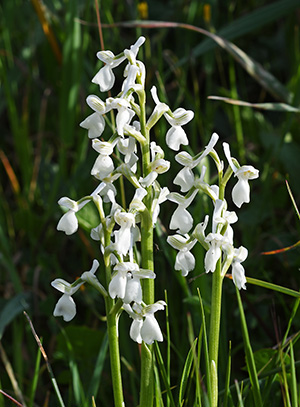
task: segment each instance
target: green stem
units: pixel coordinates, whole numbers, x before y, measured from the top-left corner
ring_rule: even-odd
[[[222,288],[223,277],[221,275],[221,260],[219,260],[216,269],[213,274],[212,286],[211,303],[210,329],[209,340],[209,355],[211,383],[211,407],[217,407],[218,403],[218,362],[219,346],[220,326],[221,310]]]
[[[105,302],[106,306],[107,324],[109,347],[110,357],[111,373],[113,389],[114,401],[114,407],[124,407],[123,390],[122,385],[121,368],[119,347],[118,332],[118,314],[109,312],[112,310],[113,301],[110,297],[106,297],[106,301]]]
[[[153,250],[153,230],[151,209],[152,197],[152,187],[150,186],[147,191],[148,193],[144,200],[146,208],[142,215],[141,224],[141,247],[142,267],[154,271]],[[153,405],[154,378],[153,365],[153,346],[147,346],[143,341],[141,349],[141,373],[140,396],[140,406],[145,407],[152,407]],[[149,132],[146,127],[145,96],[144,92],[139,94],[141,114],[140,114],[141,132],[147,141],[141,145],[143,172],[143,177],[148,175],[150,168],[150,137]],[[150,304],[154,303],[154,279],[144,279],[142,283],[143,285],[143,300],[146,304]]]
[[[118,323],[119,314],[118,313],[118,301],[116,305],[114,300],[109,295],[105,297],[105,302],[107,322],[107,328],[109,348],[112,383],[113,388],[114,404],[115,407],[124,407],[123,389],[122,384],[121,367],[119,346]],[[106,286],[108,287],[111,280],[111,274],[112,276],[109,254],[104,254],[105,271],[106,281]],[[110,241],[110,237],[111,233],[106,230],[105,233],[105,248],[109,245]],[[103,226],[104,224],[102,214],[102,206],[97,205]]]

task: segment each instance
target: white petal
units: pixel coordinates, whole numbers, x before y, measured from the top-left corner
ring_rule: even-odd
[[[102,115],[103,114],[107,111],[105,103],[97,96],[95,95],[89,95],[86,100],[87,104],[96,112]]]
[[[255,169],[253,166],[249,165],[244,165],[237,170],[235,176],[237,176],[238,178],[251,179],[249,180],[255,179],[259,177],[259,170]]]
[[[156,172],[159,174],[165,173],[165,172],[169,170],[170,166],[170,162],[166,160],[162,159],[158,159],[151,163],[151,170]]]
[[[194,112],[190,110],[186,110],[183,108],[177,108],[173,113],[172,111],[172,115],[168,114],[165,115],[166,120],[168,121],[171,126],[182,126],[186,124],[193,119],[194,115]]]
[[[162,342],[163,340],[163,336],[158,323],[153,315],[147,315],[140,331],[142,338],[144,342],[150,345],[154,342],[154,340]]]
[[[78,221],[74,211],[70,210],[64,214],[59,221],[57,226],[57,230],[65,232],[66,235],[70,235],[76,232],[78,228]]]
[[[224,142],[223,145],[224,152],[230,166],[233,172],[234,172],[235,174],[238,169],[234,164],[232,159],[230,151],[230,147],[228,143]]]
[[[174,212],[171,219],[170,224],[170,229],[178,229],[181,234],[185,234],[189,232],[193,225],[193,218],[189,212],[186,209],[179,205],[177,209]]]
[[[175,270],[178,270],[182,272],[182,276],[187,276],[189,272],[193,270],[195,267],[195,259],[192,253],[189,251],[183,252],[185,251],[179,251],[179,252],[176,257],[175,266]]]
[[[246,247],[241,246],[237,249],[234,249],[234,260],[240,262],[241,262],[245,261],[248,255],[248,251]]]
[[[205,269],[206,273],[210,272],[214,272],[216,268],[216,265],[218,261],[221,256],[222,252],[220,248],[220,247],[213,243],[212,242],[211,246],[207,252],[205,256]]]
[[[92,146],[96,152],[97,151],[99,154],[106,155],[111,155],[113,152],[113,147],[112,143],[102,141],[96,138],[92,140]]]
[[[78,203],[75,201],[67,197],[63,197],[59,199],[58,204],[72,210],[72,211],[77,212],[79,208],[78,207]]]
[[[171,150],[178,151],[179,149],[181,144],[184,145],[188,145],[189,143],[187,136],[184,130],[179,126],[172,126],[168,131],[166,135],[166,143]]]
[[[235,205],[240,208],[241,207],[243,203],[249,203],[250,201],[250,187],[248,181],[248,180],[240,178],[236,184],[233,188],[232,193],[232,199]]]
[[[114,169],[114,166],[113,161],[110,156],[100,154],[97,158],[91,171],[91,175],[94,175],[97,179],[101,180],[108,176]]]
[[[141,328],[143,324],[143,320],[141,319],[134,319],[131,325],[130,330],[130,335],[131,339],[140,344],[142,343],[141,330]]]
[[[114,299],[116,297],[123,299],[125,295],[127,280],[127,273],[121,272],[117,272],[117,273],[113,275],[112,280],[110,281],[108,289],[110,297]]]
[[[133,301],[137,303],[137,304],[141,304],[142,300],[142,289],[140,279],[136,277],[127,277],[126,291],[123,300],[123,302],[128,304],[132,302]]]
[[[68,322],[73,319],[76,314],[76,307],[75,303],[73,299],[70,295],[66,294],[63,294],[63,295],[58,301],[55,307],[53,314],[55,316],[62,316],[64,320],[64,321]]]
[[[193,157],[188,153],[184,151],[182,151],[175,156],[175,160],[179,163],[184,166],[189,166],[189,167],[193,166]]]
[[[103,50],[105,51],[100,51],[96,54],[98,59],[107,64],[112,64],[114,62],[115,56],[113,52],[109,50]]]
[[[244,268],[239,262],[233,261],[232,266],[232,276],[234,283],[238,288],[240,290],[241,288],[245,290],[246,290],[246,283],[245,272]]]
[[[115,81],[115,77],[112,70],[110,65],[106,65],[101,68],[97,74],[93,77],[92,82],[99,85],[100,86],[100,90],[101,92],[105,92],[109,90],[113,87]]]
[[[192,170],[188,167],[184,167],[177,175],[174,180],[173,182],[175,185],[179,185],[181,188],[181,192],[185,192],[189,191],[192,187],[194,183],[194,174]]]
[[[119,106],[118,111],[116,118],[116,124],[118,135],[122,136],[123,138],[124,134],[124,126],[127,124],[129,124],[135,113],[130,109],[127,107]]]
[[[79,124],[83,128],[88,129],[88,136],[91,140],[95,138],[100,137],[104,130],[105,126],[105,121],[102,115],[100,115],[100,114],[96,112],[86,118],[86,119]]]

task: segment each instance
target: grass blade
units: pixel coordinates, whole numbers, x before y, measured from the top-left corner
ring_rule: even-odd
[[[225,383],[224,394],[223,403],[223,407],[227,407],[228,403],[228,397],[230,394],[230,388],[229,390],[230,383],[231,365],[231,340],[229,343],[228,358],[228,362],[226,372]]]
[[[50,364],[46,353],[38,336],[36,333],[31,320],[26,312],[24,310],[24,313],[29,323],[32,332],[41,352],[46,363],[46,366],[50,376],[52,384],[54,388],[58,402],[60,406],[61,407],[65,407],[61,394],[54,375]]]
[[[295,362],[293,346],[293,342],[291,340],[290,342],[290,348],[291,368],[291,377],[290,381],[291,397],[291,403],[292,407],[298,407],[298,399],[297,380],[296,375]]]
[[[208,394],[208,397],[209,405],[211,405],[211,390],[210,392],[211,386],[210,365],[209,360],[209,356],[208,343],[207,336],[206,323],[204,309],[202,299],[199,288],[198,289],[198,295],[200,304],[201,312],[201,320],[203,328],[203,345],[205,361],[206,373],[206,382]]]
[[[29,293],[24,293],[24,292],[15,296],[6,302],[6,303],[3,307],[0,313],[0,340],[1,340],[5,329],[8,324],[18,315],[22,312],[29,307],[28,302],[30,295]]]
[[[234,44],[222,37],[199,27],[188,24],[171,22],[161,21],[148,21],[142,22],[133,21],[131,22],[103,25],[103,27],[113,27],[117,26],[130,27],[161,28],[181,28],[197,32],[206,36],[211,39],[234,58],[245,70],[253,78],[276,99],[286,103],[291,103],[293,96],[282,83],[269,72],[264,69],[261,65]],[[183,59],[181,63],[186,62]]]
[[[248,277],[246,277],[247,283],[262,287],[268,289],[282,293],[293,297],[300,298],[300,292],[284,287],[275,284],[260,280]],[[226,277],[232,279],[232,276],[227,274]]]
[[[41,356],[41,353],[38,349],[36,360],[34,372],[33,377],[31,384],[31,387],[29,399],[29,406],[33,406],[34,404],[34,398],[36,393],[39,376],[39,372]]]
[[[237,297],[240,314],[241,319],[241,323],[243,338],[244,345],[246,357],[246,362],[250,380],[252,387],[253,395],[256,407],[263,407],[258,379],[256,367],[251,345],[250,342],[248,331],[246,320],[240,295],[239,290],[236,288]]]
[[[168,381],[168,378],[163,359],[158,345],[157,342],[155,342],[154,347],[156,359],[160,372],[161,375],[170,401],[170,403],[172,407],[176,407],[174,400],[173,395],[171,391],[170,385]]]
[[[88,406],[92,397],[96,397],[97,395],[100,384],[100,378],[103,370],[105,359],[107,353],[108,347],[108,339],[107,335],[105,335],[102,341],[102,342],[98,356],[95,365],[95,367],[90,383],[86,399],[86,406]]]
[[[274,111],[288,112],[295,113],[300,113],[300,109],[289,105],[285,103],[250,103],[245,101],[233,99],[225,97],[215,96],[208,96],[208,99],[222,101],[229,104],[241,106],[245,107],[249,107],[263,110]]]
[[[18,398],[22,401],[22,405],[17,402],[13,399],[12,400],[17,404],[21,406],[26,407],[25,400],[22,393],[17,380],[12,366],[3,347],[1,341],[0,343],[0,356],[6,371],[8,375],[15,393]],[[3,394],[7,396],[4,392]]]
[[[197,338],[196,338],[191,347],[188,353],[183,369],[180,382],[179,393],[179,395],[178,402],[181,406],[184,400],[184,396],[186,388],[189,378],[190,372],[192,365],[193,361],[193,357],[196,347],[197,342]]]

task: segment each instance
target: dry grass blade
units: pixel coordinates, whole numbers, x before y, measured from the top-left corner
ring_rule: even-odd
[[[250,103],[245,101],[233,99],[225,97],[215,96],[208,96],[208,99],[222,101],[229,104],[241,106],[248,107],[265,110],[274,111],[290,112],[295,113],[300,113],[300,109],[296,108],[285,103]]]
[[[18,406],[21,407],[25,406],[24,405],[20,403],[12,397],[6,393],[2,390],[0,388],[0,393],[2,394],[9,399]]]
[[[40,0],[32,0],[32,3],[34,7],[40,22],[45,35],[49,42],[55,56],[60,65],[62,61],[62,57],[60,49],[55,37],[55,36],[46,18],[44,10],[45,12],[45,7]]]
[[[22,404],[19,403],[14,399],[10,396],[5,393],[1,390],[0,389],[1,393],[2,393],[13,401],[18,405],[24,407],[26,407],[25,401],[23,395],[19,386],[16,378],[11,364],[2,345],[1,341],[0,344],[0,355],[6,371],[8,375],[15,393],[20,400],[22,401]]]
[[[27,313],[24,310],[24,315],[25,315],[27,319],[35,339],[38,345],[44,359],[46,363],[47,369],[51,378],[52,383],[54,387],[55,392],[61,407],[65,407],[64,403],[62,398],[55,378],[50,364],[46,353],[38,336],[35,330],[31,320]]]
[[[250,57],[247,54],[234,44],[218,35],[201,28],[189,24],[173,22],[159,21],[152,21],[139,21],[123,22],[111,24],[102,24],[102,27],[129,27],[154,28],[181,28],[202,34],[210,38],[218,44],[222,48],[228,52],[246,71],[251,76],[276,99],[290,104],[293,96],[274,76],[263,68],[260,64]]]

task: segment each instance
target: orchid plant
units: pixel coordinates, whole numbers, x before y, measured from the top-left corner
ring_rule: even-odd
[[[171,191],[159,183],[159,175],[169,171],[170,162],[166,160],[164,151],[156,142],[150,140],[150,131],[163,116],[170,126],[166,134],[166,146],[176,152],[189,143],[184,127],[195,116],[192,111],[181,108],[172,111],[168,105],[159,100],[157,89],[153,86],[150,92],[155,106],[150,115],[146,116],[145,66],[136,56],[145,39],[141,36],[131,47],[116,55],[109,51],[100,51],[96,55],[104,64],[92,80],[104,92],[111,90],[115,82],[114,68],[125,62],[124,79],[120,92],[114,97],[107,97],[105,101],[94,95],[89,95],[86,100],[93,112],[79,125],[87,130],[93,148],[98,154],[90,173],[99,183],[92,193],[76,201],[64,196],[57,202],[65,211],[56,228],[70,236],[78,230],[77,212],[92,201],[99,213],[99,225],[90,231],[91,238],[99,243],[99,256],[103,256],[104,270],[99,267],[99,261],[94,259],[91,269],[83,273],[80,278],[71,284],[61,279],[54,279],[51,285],[63,294],[54,308],[54,316],[62,316],[67,323],[76,316],[76,307],[73,296],[83,284],[91,284],[103,297],[105,302],[114,400],[116,407],[124,406],[119,348],[118,320],[124,312],[132,321],[129,333],[131,339],[141,345],[141,373],[140,406],[147,407],[153,406],[153,341],[163,341],[163,333],[155,317],[157,311],[164,310],[167,304],[162,300],[155,301],[155,274],[153,252],[153,231],[157,222],[161,204],[167,200],[177,205],[168,227],[176,233],[167,237],[168,243],[178,251],[174,268],[185,276],[196,267],[192,249],[198,241],[206,251],[204,266],[205,272],[213,272],[209,350],[211,373],[211,385],[208,393],[213,407],[217,406],[218,382],[217,378],[222,282],[231,265],[233,282],[240,289],[246,289],[245,271],[242,265],[249,253],[245,247],[234,248],[232,224],[238,221],[236,213],[228,210],[228,205],[225,199],[225,186],[233,174],[238,180],[232,191],[232,201],[239,208],[250,200],[249,181],[258,177],[258,171],[251,166],[241,165],[231,155],[229,144],[223,143],[224,153],[229,165],[224,173],[224,164],[215,149],[219,137],[215,132],[202,152],[193,157],[185,151],[178,152],[174,159],[183,167],[172,182],[180,188],[180,193]],[[188,208],[200,192],[205,193],[212,201],[211,230],[208,234],[209,215],[205,215],[204,221],[195,225]],[[122,176],[131,186],[132,195],[129,204],[118,202],[116,182]],[[210,185],[204,180],[206,169],[204,163],[209,155],[214,162],[218,173],[218,185]],[[100,139],[109,120],[108,112],[115,115],[115,125],[111,124],[111,136],[105,141]],[[96,276],[102,273],[105,277],[105,283],[100,283],[103,279]],[[196,173],[196,168],[202,168],[200,175]]]

